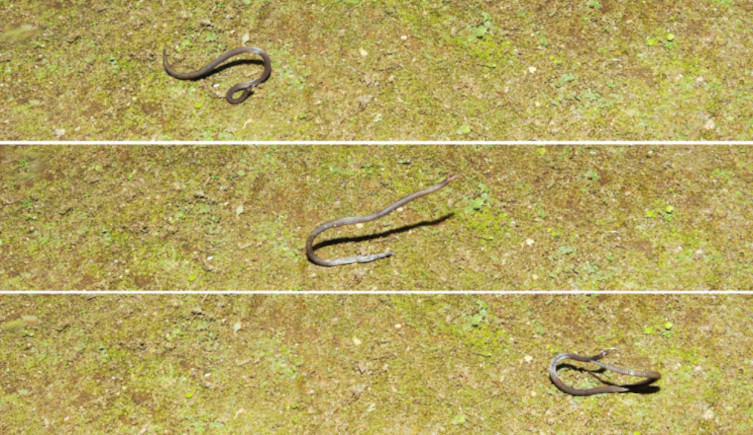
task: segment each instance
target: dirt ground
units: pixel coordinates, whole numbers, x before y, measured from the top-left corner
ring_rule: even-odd
[[[423,1],[419,2],[234,0],[227,2],[180,1],[86,2],[0,1],[0,137],[4,140],[138,140],[296,140],[399,140],[660,139],[683,140],[712,139],[751,140],[753,130],[753,105],[752,2],[730,0],[629,2],[612,0],[554,1]],[[273,61],[273,75],[248,101],[235,107],[224,100],[226,90],[236,83],[250,80],[261,72],[260,64],[239,64],[199,81],[183,82],[166,75],[162,66],[162,50],[167,49],[178,71],[196,70],[228,49],[252,44],[267,50]]]
[[[458,146],[25,146],[0,148],[0,175],[8,187],[0,193],[0,244],[5,256],[0,268],[0,287],[7,289],[72,289],[111,290],[146,289],[396,290],[411,289],[444,290],[503,289],[700,290],[753,288],[751,253],[753,234],[753,150],[743,146],[532,147]],[[450,185],[362,228],[348,226],[327,231],[317,238],[317,255],[328,258],[392,251],[395,256],[370,263],[325,269],[306,260],[305,238],[320,223],[347,216],[362,216],[381,209],[408,194],[442,181],[451,173],[460,177]]]
[[[752,295],[311,295],[305,290],[690,290],[753,289],[753,148],[742,146],[146,146],[57,146],[0,146],[0,290],[290,290],[288,295],[0,295],[0,433],[496,433],[752,433],[753,427]],[[0,1],[0,141],[73,140],[396,140],[751,140],[753,133],[752,4],[736,0],[627,1],[293,1],[285,0],[77,2]],[[573,397],[560,392],[547,378],[550,360],[562,351],[590,355],[614,347],[606,362],[633,369],[660,371],[663,379],[642,393]],[[395,256],[372,263],[330,268],[315,266],[304,255],[305,238],[318,224],[341,217],[365,215],[456,173],[457,181],[374,222],[327,231],[317,239],[317,255],[328,258],[392,251]],[[261,46],[273,58],[273,74],[246,102],[234,106],[225,101],[225,90],[262,72],[258,61],[238,62],[196,82],[168,77],[162,66],[163,48],[178,71],[197,69],[227,50],[243,45]],[[601,385],[578,363],[559,370],[566,383],[583,389]],[[606,382],[625,383],[635,379],[609,373],[600,375]]]
[[[588,433],[749,433],[753,427],[751,339],[753,308],[750,297],[738,296],[285,296],[166,296],[119,295],[115,296],[0,296],[0,431],[7,433],[117,432],[122,433],[335,433],[378,432],[405,433]],[[590,356],[610,347],[619,348],[606,361],[622,367],[661,372],[658,390],[636,393],[573,397],[560,392],[548,379],[548,367],[555,354],[568,351]],[[564,381],[584,389],[601,385],[587,374],[563,365],[559,371]],[[632,382],[636,378],[606,376],[607,382]]]

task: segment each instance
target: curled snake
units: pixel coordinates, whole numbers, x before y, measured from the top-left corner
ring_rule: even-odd
[[[263,50],[259,48],[250,46],[237,48],[226,52],[203,68],[194,72],[180,73],[174,70],[168,62],[167,57],[166,50],[163,50],[163,65],[167,73],[173,77],[182,80],[194,80],[199,79],[207,75],[219,65],[230,58],[245,53],[250,53],[259,55],[263,59],[264,65],[264,70],[261,76],[254,80],[240,83],[233,86],[227,91],[226,97],[228,102],[232,104],[238,104],[244,101],[253,92],[254,88],[268,79],[271,73],[271,60],[268,54]],[[233,95],[242,90],[242,94],[236,99]]]
[[[603,351],[595,356],[589,357],[585,357],[570,353],[564,353],[556,356],[553,360],[550,366],[550,377],[553,383],[561,390],[566,393],[577,396],[585,396],[603,393],[616,393],[631,392],[657,381],[661,378],[660,373],[652,371],[641,371],[626,369],[605,364],[598,361],[609,353],[609,349]],[[557,375],[557,367],[558,363],[567,359],[583,362],[590,362],[606,370],[625,375],[646,378],[645,380],[636,383],[623,385],[612,385],[588,389],[576,389],[566,385]]]

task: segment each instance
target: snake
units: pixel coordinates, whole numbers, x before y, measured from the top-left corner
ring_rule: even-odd
[[[556,356],[553,360],[550,366],[550,377],[552,381],[560,390],[571,395],[578,396],[586,396],[604,393],[617,393],[632,392],[639,388],[658,381],[661,377],[660,373],[652,371],[641,371],[621,368],[602,363],[598,361],[607,355],[609,351],[615,349],[609,349],[601,352],[597,355],[590,357],[585,357],[570,353],[564,353]],[[633,384],[604,386],[590,389],[576,389],[566,385],[557,375],[557,367],[558,363],[567,359],[583,362],[590,362],[606,370],[630,376],[647,378],[644,380]]]
[[[232,57],[245,53],[257,54],[263,59],[264,65],[264,70],[261,76],[254,80],[240,83],[233,86],[228,90],[226,95],[227,101],[231,104],[238,104],[246,100],[254,90],[254,88],[268,79],[271,73],[271,60],[268,54],[263,50],[256,47],[249,46],[247,47],[240,47],[229,51],[223,54],[203,68],[193,72],[181,73],[174,70],[168,62],[168,57],[165,48],[163,51],[163,65],[166,72],[173,77],[182,80],[197,80],[207,75],[219,65]],[[234,98],[234,94],[242,90],[242,94],[238,98]]]
[[[322,224],[313,230],[307,239],[306,244],[306,253],[309,260],[318,265],[330,267],[354,263],[365,263],[388,257],[393,256],[394,252],[388,252],[370,255],[347,257],[330,260],[323,259],[315,255],[313,247],[313,242],[316,237],[323,232],[329,229],[341,226],[369,222],[380,218],[390,213],[396,209],[416,199],[437,191],[443,188],[452,181],[456,179],[456,175],[451,175],[440,183],[406,196],[396,202],[381,210],[365,216],[357,217],[347,217],[334,220]]]

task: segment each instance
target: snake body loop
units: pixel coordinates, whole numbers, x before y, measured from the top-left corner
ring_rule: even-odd
[[[199,79],[207,75],[219,65],[232,57],[245,53],[257,54],[263,59],[264,65],[264,70],[261,76],[254,80],[240,83],[233,86],[227,91],[226,97],[228,102],[232,104],[238,104],[244,101],[253,92],[254,88],[268,79],[271,73],[271,60],[268,54],[263,50],[258,47],[242,47],[231,50],[225,53],[200,70],[186,73],[181,73],[174,70],[168,62],[167,58],[166,50],[163,50],[163,65],[167,73],[173,77],[182,80],[194,80]],[[242,94],[236,99],[233,95],[242,90]]]
[[[556,356],[553,360],[550,366],[550,377],[553,383],[561,390],[566,393],[577,396],[587,396],[595,394],[608,393],[621,393],[635,391],[637,388],[645,386],[657,381],[661,378],[660,373],[652,371],[641,371],[621,368],[602,363],[598,361],[609,353],[609,350],[605,350],[595,356],[589,357],[585,357],[570,353],[564,353]],[[590,389],[576,389],[566,385],[557,375],[557,367],[558,363],[567,359],[583,362],[590,362],[606,370],[625,375],[646,378],[645,380],[633,384],[604,386]]]
[[[325,231],[332,228],[341,226],[368,222],[382,217],[411,201],[439,190],[444,187],[457,177],[453,175],[442,182],[438,184],[409,195],[401,199],[382,210],[366,216],[358,217],[350,217],[342,218],[327,222],[317,227],[308,237],[306,243],[306,251],[308,259],[318,265],[331,267],[353,263],[361,263],[370,262],[375,260],[392,256],[395,253],[387,252],[378,254],[340,258],[332,260],[326,260],[319,257],[314,254],[313,243],[314,239],[320,234]]]

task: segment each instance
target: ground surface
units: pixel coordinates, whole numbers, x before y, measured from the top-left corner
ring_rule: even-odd
[[[0,287],[8,289],[349,289],[372,290],[433,289],[753,289],[751,253],[753,234],[753,150],[746,147],[557,147],[304,146],[88,147],[0,147],[0,176],[7,187],[0,192],[0,247],[5,257],[0,265]],[[304,250],[306,236],[319,224],[337,218],[370,214],[408,194],[439,182],[452,173],[460,178],[446,187],[362,228],[350,226],[324,232],[316,242],[336,241],[315,251],[324,258],[392,251],[396,256],[375,262],[332,268],[318,267],[307,260]]]
[[[246,297],[214,296],[165,297],[120,295],[58,297],[0,296],[0,429],[1,433],[33,432],[208,433],[269,432],[326,433],[384,432],[399,433],[520,433],[524,432],[565,433],[750,433],[753,428],[753,364],[750,331],[753,326],[753,304],[748,296],[488,296],[268,296]],[[659,390],[648,394],[615,394],[576,398],[558,391],[548,379],[548,365],[555,354],[568,351],[591,355],[610,347],[619,348],[607,360],[621,367],[660,371]],[[600,385],[586,373],[561,366],[561,377],[572,385],[589,388]],[[618,375],[606,379],[619,383],[635,381]]]
[[[745,147],[319,147],[0,147],[0,289],[390,289],[753,289],[753,159]],[[599,140],[750,140],[753,134],[751,3],[731,0],[659,2],[592,1],[432,2],[285,1],[179,2],[28,2],[0,1],[0,140],[526,140],[530,139]],[[126,432],[133,433],[343,432],[454,433],[469,432],[752,433],[752,300],[741,296],[318,296],[293,293],[288,296],[0,296],[0,433]],[[547,378],[551,357],[565,350],[588,355],[616,346],[608,361],[622,367],[658,370],[663,376],[654,392],[574,398],[559,392]],[[392,250],[396,256],[375,263],[328,269],[312,265],[303,255],[305,237],[320,223],[340,217],[367,214],[454,173],[461,177],[450,186],[373,223],[325,232],[318,254],[326,258]],[[244,44],[262,46],[273,58],[273,75],[247,102],[233,107],[224,100],[225,89],[262,71],[258,64],[239,64],[197,82],[180,82],[163,73],[161,51],[166,47],[177,70],[193,70],[228,49]],[[600,385],[587,375],[564,366],[560,374],[569,384],[587,388]]]
[[[0,138],[4,140],[79,139],[172,139],[187,140],[270,139],[437,140],[573,139],[725,139],[750,140],[753,135],[753,29],[750,25],[752,2],[730,0],[629,2],[613,0],[553,1],[429,1],[413,2],[232,0],[228,2],[36,2],[0,1]],[[182,82],[167,76],[162,67],[162,49],[167,48],[178,71],[195,70],[227,50],[246,43],[262,47],[273,57],[273,77],[247,101],[236,107],[223,100],[228,87],[260,74],[260,65],[237,65],[198,82]]]

